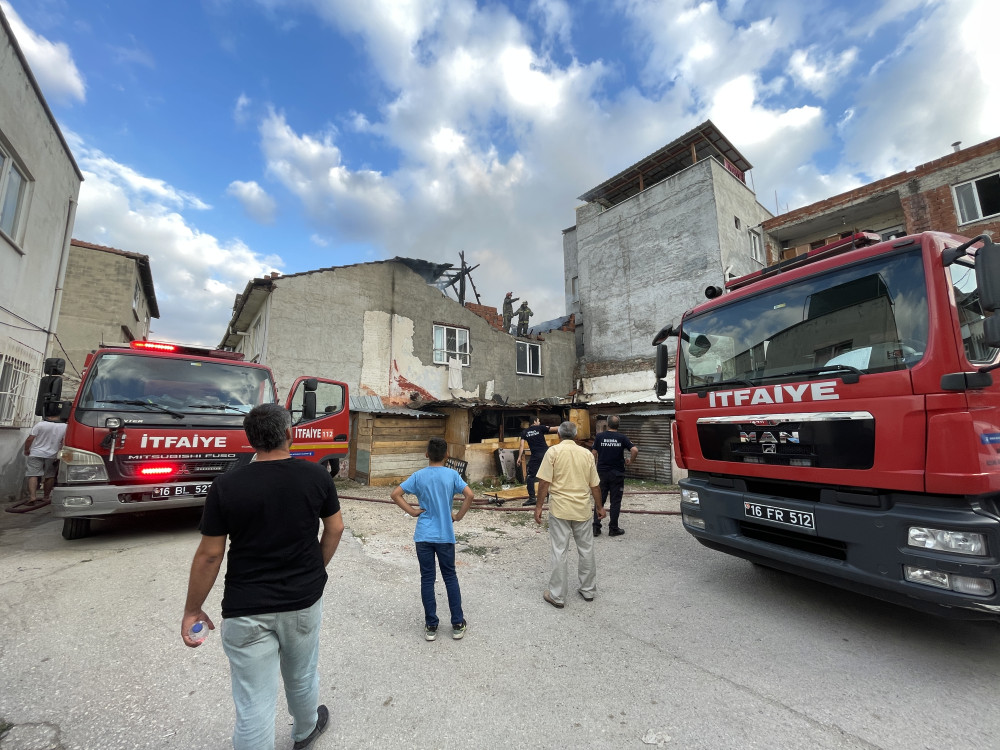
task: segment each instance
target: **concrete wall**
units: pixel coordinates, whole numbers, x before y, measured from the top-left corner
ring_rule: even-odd
[[[564,253],[567,278],[575,268],[579,276],[579,305],[583,326],[583,350],[578,372],[583,382],[583,390],[591,401],[614,399],[622,403],[654,400],[651,339],[666,323],[679,320],[683,312],[704,300],[705,287],[724,284],[724,268],[737,275],[761,268],[751,258],[748,232],[771,215],[755,199],[754,193],[713,159],[703,160],[605,211],[597,203],[578,207],[576,229],[564,233]],[[740,218],[740,229],[735,229],[735,216]]]
[[[413,393],[422,401],[458,398],[492,398],[495,394],[515,403],[568,394],[573,389],[574,333],[557,330],[543,335],[543,340],[530,340],[541,347],[541,376],[516,375],[516,338],[500,331],[430,285],[404,265],[390,261],[355,265],[278,278],[265,310],[267,331],[263,362],[273,369],[282,398],[297,375],[323,376],[346,381],[352,393],[377,395],[399,404],[409,403]],[[462,368],[462,388],[449,389],[447,366],[433,363],[433,327],[435,323],[469,329],[470,365]]]
[[[718,235],[722,267],[729,270],[729,277],[736,277],[761,270],[765,263],[753,260],[749,232],[756,231],[761,237],[761,252],[763,257],[764,234],[761,224],[773,215],[757,201],[754,193],[740,180],[736,179],[720,164],[714,160],[707,160],[713,172],[713,187],[715,191],[715,204],[717,209]],[[739,228],[735,223],[739,218]]]
[[[138,310],[133,309],[133,296],[136,283],[140,281],[136,260],[127,256],[71,244],[58,323],[59,340],[66,353],[57,345],[51,346],[49,356],[68,357],[64,393],[75,393],[79,383],[75,373],[82,371],[87,354],[103,343],[121,343],[128,340],[121,328],[127,327],[136,340],[148,337],[149,323],[149,309],[145,294],[141,290]]]
[[[0,426],[0,498],[15,496],[22,490],[24,466],[22,448],[30,427],[37,419],[33,416],[34,398],[47,344],[47,330],[54,324],[53,309],[81,181],[81,177],[23,64],[4,20],[0,24],[0,143],[28,176],[29,190],[20,230],[11,238],[0,232],[0,305],[6,309],[0,310],[0,356],[7,355],[28,363],[31,373],[22,390],[26,397],[19,405],[19,413],[11,426]]]

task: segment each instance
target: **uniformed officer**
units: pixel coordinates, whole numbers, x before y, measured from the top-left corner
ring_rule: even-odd
[[[522,506],[536,505],[535,490],[536,474],[548,446],[544,436],[549,433],[552,429],[540,423],[540,418],[535,416],[530,426],[522,431],[519,445],[518,462],[520,464],[526,448],[530,451],[530,457],[528,461],[526,472],[526,481],[528,493],[528,499]]]
[[[620,417],[612,415],[608,417],[606,431],[600,433],[595,437],[592,449],[597,465],[597,470],[600,478],[601,500],[602,507],[610,498],[609,536],[617,536],[625,533],[618,524],[624,487],[625,467],[633,462],[639,450],[625,435],[618,432]],[[601,534],[601,522],[595,510],[593,525],[594,536]],[[625,451],[629,451],[629,458],[624,457]]]

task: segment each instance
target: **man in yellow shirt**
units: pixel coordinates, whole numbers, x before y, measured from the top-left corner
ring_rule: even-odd
[[[545,601],[557,608],[564,608],[567,585],[567,559],[570,535],[575,539],[579,557],[579,594],[586,601],[592,601],[596,593],[596,567],[593,545],[593,513],[603,519],[607,514],[601,502],[600,480],[592,453],[574,442],[578,430],[574,423],[566,421],[559,426],[560,443],[547,449],[537,473],[538,485],[535,510],[535,522],[541,524],[543,503],[549,497],[549,530],[552,547],[552,570],[548,588],[542,596]]]

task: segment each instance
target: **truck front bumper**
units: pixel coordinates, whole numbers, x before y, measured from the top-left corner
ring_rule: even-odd
[[[110,515],[200,506],[205,503],[205,495],[186,495],[175,497],[152,498],[148,488],[134,486],[90,485],[73,487],[61,486],[53,488],[51,499],[52,514],[56,517],[69,518],[93,518]]]
[[[704,545],[717,550],[829,584],[936,614],[971,619],[1000,618],[1000,521],[990,515],[976,512],[972,507],[941,507],[916,503],[896,502],[886,509],[857,507],[749,492],[736,488],[715,486],[701,477],[684,479],[679,484],[687,496],[696,491],[698,503],[682,498],[681,508],[684,527]],[[985,554],[976,556],[908,546],[909,527],[922,527],[982,534],[986,541]],[[974,595],[907,580],[906,569],[979,580],[992,593]]]

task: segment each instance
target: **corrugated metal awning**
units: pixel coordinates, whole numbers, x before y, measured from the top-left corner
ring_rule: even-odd
[[[390,406],[385,406],[377,395],[352,395],[350,397],[350,412],[370,413],[417,418],[424,417],[445,417],[442,413],[415,410],[404,407]]]

